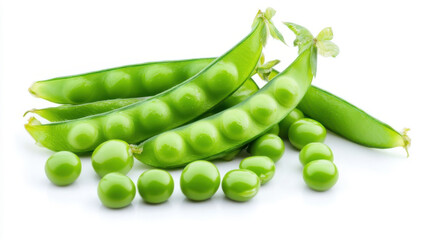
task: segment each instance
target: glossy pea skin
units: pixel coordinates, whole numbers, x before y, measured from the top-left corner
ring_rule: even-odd
[[[242,202],[247,201],[251,199],[258,193],[261,183],[260,178],[253,172],[249,170],[245,169],[236,169],[230,171],[226,173],[222,181],[222,189],[226,197],[230,199],[235,201]]]
[[[336,165],[332,161],[328,160],[314,160],[305,165],[303,169],[303,178],[308,187],[314,190],[319,191],[326,191],[333,187],[336,183],[338,179],[339,174]]]
[[[291,125],[289,129],[288,136],[290,142],[294,147],[298,149],[302,149],[306,145],[313,142],[323,142],[326,137],[326,130],[324,126],[318,122],[312,119],[306,118],[298,120]]]
[[[121,140],[110,140],[103,143],[96,148],[92,155],[91,160],[93,168],[98,175],[102,177],[109,173],[118,172],[123,174],[127,174],[131,169],[134,163],[133,155],[128,143]]]
[[[273,134],[275,135],[279,135],[280,131],[279,124],[275,124],[267,133]]]
[[[304,146],[301,150],[299,154],[299,159],[302,165],[304,166],[310,162],[316,160],[328,160],[333,161],[333,155],[332,151],[326,144],[318,142],[313,142],[315,143],[310,143]]]
[[[275,166],[274,161],[269,158],[270,157],[262,156],[251,156],[253,157],[248,157],[243,159],[240,163],[239,168],[241,169],[245,169],[249,170],[253,172],[260,178],[261,182],[261,184],[265,184],[266,183],[273,178],[273,177],[275,173]]]
[[[180,180],[180,186],[183,193],[188,199],[195,201],[202,201],[206,200],[210,198],[215,194],[218,189],[220,185],[220,174],[217,168],[214,164],[207,161],[200,160],[191,163],[186,166],[182,172]]]
[[[59,186],[63,186],[68,185],[74,182],[79,176],[81,172],[81,162],[78,156],[73,153],[65,151],[61,151],[63,152],[58,152],[49,157],[45,164],[45,171],[46,175],[51,182]]]
[[[275,162],[277,162],[282,156],[285,150],[285,148],[284,143],[282,139],[276,135],[272,134],[265,134],[260,137],[250,144],[248,150],[251,155],[256,156],[266,156],[268,157]]]
[[[98,185],[98,196],[103,205],[109,208],[122,208],[130,205],[136,194],[136,189],[134,184],[132,180],[128,177],[120,173],[114,172],[115,173],[110,173],[104,176],[100,181]]]
[[[164,170],[156,169],[152,169],[146,171],[142,173],[138,179],[137,185],[138,191],[143,200],[148,203],[156,204],[161,203],[167,201],[172,194],[174,189],[174,182],[171,174]]]
[[[290,126],[296,121],[305,117],[301,110],[295,108],[281,121],[279,123],[279,132],[278,134],[281,138],[286,139],[287,139]]]

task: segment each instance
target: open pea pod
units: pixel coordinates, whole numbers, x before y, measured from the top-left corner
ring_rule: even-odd
[[[36,96],[56,103],[65,104],[79,104],[110,99],[121,98],[132,98],[156,95],[190,78],[209,65],[216,58],[204,58],[197,59],[173,61],[153,62],[119,67],[99,71],[35,82],[29,89],[30,93]]]
[[[304,96],[311,84],[316,72],[317,60],[317,46],[313,44],[306,45],[298,42],[300,49],[300,54],[292,64],[284,71],[279,74],[256,93],[241,103],[214,115],[166,132],[153,137],[133,147],[135,157],[143,163],[154,167],[167,168],[179,167],[196,160],[221,158],[232,151],[244,146],[264,133],[284,118],[289,112],[295,108]],[[301,35],[301,32],[294,31],[298,40]],[[290,24],[293,28],[302,28],[300,25]]]
[[[24,114],[31,113],[39,115],[49,121],[54,122],[70,120],[81,118],[103,113],[110,111],[136,103],[140,101],[143,101],[149,97],[143,97],[139,98],[112,99],[74,105],[72,104],[67,104],[55,107],[29,110]],[[241,87],[230,96],[219,104],[207,114],[212,114],[237,104],[245,99],[259,90],[259,86],[249,77]]]
[[[111,111],[74,120],[58,122],[49,124],[42,124],[34,118],[30,119],[29,123],[25,125],[26,129],[38,143],[54,151],[68,150],[74,152],[85,152],[93,150],[99,144],[109,139],[121,139],[133,144],[142,141],[161,132],[180,126],[196,118],[211,109],[238,89],[252,73],[261,55],[263,46],[266,42],[267,32],[266,26],[267,20],[262,12],[258,12],[252,32],[232,49],[214,61],[193,77],[151,98]]]

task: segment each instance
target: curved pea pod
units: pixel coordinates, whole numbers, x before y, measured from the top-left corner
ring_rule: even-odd
[[[357,107],[338,97],[326,91],[314,86],[312,86],[297,107],[307,115],[323,124],[326,128],[351,141],[367,147],[376,148],[385,148],[402,147],[406,150],[408,156],[408,148],[410,144],[410,138],[406,135],[407,129],[401,134],[388,125],[376,119]]]
[[[69,104],[62,105],[57,107],[53,107],[41,109],[35,109],[27,111],[24,116],[29,113],[34,113],[44,118],[49,121],[53,122],[71,120],[90,116],[110,111],[133,104],[146,99],[148,99],[144,97],[140,98],[113,99],[75,105]],[[239,89],[226,99],[219,104],[207,114],[212,114],[233,106],[239,103],[259,90],[259,87],[250,77]]]
[[[316,47],[310,47],[301,53],[291,65],[256,93],[243,102],[224,111],[173,130],[168,131],[153,137],[134,147],[135,157],[143,163],[154,167],[167,168],[179,167],[196,160],[220,158],[228,153],[245,145],[267,131],[285,117],[291,110],[295,108],[306,92],[313,79],[313,72],[311,63],[317,55]]]
[[[120,139],[132,143],[139,142],[162,132],[182,125],[196,118],[211,109],[238,89],[252,73],[261,55],[264,41],[266,29],[264,19],[260,17],[251,33],[232,49],[214,61],[196,75],[176,86],[153,97],[128,106],[104,113],[74,120],[58,122],[44,125],[32,120],[25,126],[27,130],[38,143],[54,151],[68,150],[74,152],[85,152],[93,150],[99,144],[109,139]]]
[[[56,103],[65,104],[79,104],[109,99],[120,98],[132,98],[156,95],[190,78],[209,65],[216,58],[204,58],[197,59],[173,61],[155,62],[125,66],[77,75],[62,77],[36,82],[29,88],[30,93],[36,96]]]

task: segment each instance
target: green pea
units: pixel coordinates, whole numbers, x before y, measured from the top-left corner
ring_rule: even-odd
[[[200,110],[203,105],[205,101],[205,95],[204,91],[197,86],[191,86],[186,86],[178,90],[172,94],[172,98],[175,109],[181,113],[182,114],[189,114]]]
[[[206,83],[209,91],[214,94],[218,94],[223,92],[228,91],[233,88],[238,78],[238,71],[236,67],[233,63],[229,62],[220,62],[219,65],[207,72]]]
[[[295,108],[278,124],[279,126],[279,134],[278,134],[281,138],[286,139],[288,136],[288,132],[291,125],[296,121],[300,119],[304,118],[304,114],[299,109]]]
[[[154,153],[158,160],[167,163],[176,161],[181,158],[184,154],[186,150],[185,146],[186,146],[184,141],[181,136],[176,133],[170,132],[166,132],[159,135],[159,138],[155,142]]]
[[[169,66],[161,65],[152,65],[145,70],[141,74],[142,84],[144,89],[151,95],[162,92],[170,87],[174,86],[175,82],[175,79],[177,75]]]
[[[130,205],[136,194],[136,189],[134,184],[132,180],[128,177],[118,172],[113,172],[115,173],[110,173],[104,176],[100,181],[98,185],[98,196],[103,205],[109,208],[122,208]]]
[[[193,148],[194,149],[199,152],[203,153],[205,152],[209,152],[214,149],[219,141],[219,134],[216,128],[213,124],[206,122],[201,122],[197,124],[196,124],[191,128],[190,133],[190,143]]]
[[[267,133],[273,134],[275,135],[279,135],[280,130],[279,128],[279,124],[275,124]]]
[[[123,139],[125,140],[129,138],[133,133],[135,129],[133,120],[128,115],[122,114],[118,114],[110,116],[106,119],[106,125],[105,123],[104,131],[106,135],[109,139]]]
[[[72,127],[68,134],[67,139],[72,148],[79,150],[89,148],[94,145],[98,138],[98,129],[93,125],[94,124],[82,122],[84,123],[79,123]]]
[[[235,140],[239,140],[245,138],[249,128],[250,122],[249,118],[246,112],[242,110],[238,109],[234,109],[230,110],[227,110],[223,113],[221,122],[222,120],[223,133],[229,138]]]
[[[68,185],[74,182],[79,176],[81,172],[81,162],[78,156],[71,152],[66,151],[62,151],[54,154],[46,161],[45,167],[45,171],[46,175],[51,182],[57,185],[62,186]]]
[[[109,140],[99,145],[94,151],[91,159],[93,168],[98,175],[102,177],[109,173],[114,172],[118,172],[123,174],[127,174],[131,169],[133,165],[134,161],[132,152],[128,144],[121,140]]]
[[[111,71],[107,72],[104,80],[104,84],[108,95],[111,98],[117,98],[124,97],[122,98],[129,96],[133,86],[132,80],[130,74],[120,70],[115,70],[117,71]]]
[[[298,149],[302,149],[306,145],[313,142],[323,142],[326,137],[326,130],[324,126],[318,122],[312,119],[306,118],[298,120],[291,125],[288,132],[288,137],[290,142],[294,147]]]
[[[266,156],[270,158],[275,162],[277,162],[282,156],[285,150],[285,148],[284,143],[282,139],[276,135],[272,134],[265,134],[260,137],[250,144],[248,149],[249,153],[253,155],[254,156]]]
[[[156,204],[161,203],[167,201],[172,194],[174,189],[174,182],[172,176],[167,171],[158,169],[152,169],[146,171],[142,173],[138,179],[137,185],[138,191],[141,196],[145,202]]]
[[[171,119],[171,112],[169,107],[165,102],[155,99],[154,100],[147,104],[147,105],[140,114],[141,123],[146,130],[149,131],[158,131],[166,127]]]
[[[297,83],[295,79],[287,77],[282,77],[275,83],[274,94],[274,95],[278,102],[284,106],[285,107],[290,107],[296,105],[297,101],[298,93],[300,92],[300,88]]]
[[[215,194],[219,187],[220,183],[220,176],[219,172],[217,168],[214,164],[207,161],[200,160],[191,163],[186,166],[182,172],[180,182],[181,189],[184,195],[189,199],[195,201],[202,201],[206,200],[210,198]]]
[[[249,170],[245,169],[236,169],[230,171],[226,173],[222,181],[222,189],[226,197],[232,200],[242,202],[247,201],[251,199],[256,195],[260,188],[261,182],[258,176],[253,172]]]
[[[264,124],[268,122],[272,122],[272,121],[275,116],[275,115],[277,108],[277,104],[275,100],[271,97],[265,94],[261,94],[259,95],[255,95],[255,97],[251,98],[249,104],[250,108],[250,112],[253,118],[259,122]]]
[[[313,142],[315,143],[310,143],[304,146],[300,152],[299,155],[299,159],[302,165],[304,166],[308,163],[315,160],[328,160],[333,161],[333,154],[331,150],[326,144],[318,142]]]
[[[253,157],[248,157],[242,160],[239,165],[240,169],[246,169],[251,171],[255,173],[260,179],[261,180],[261,184],[265,184],[266,183],[273,178],[273,177],[275,173],[275,165],[273,161],[268,157],[264,156],[251,156]]]
[[[94,90],[90,81],[89,81],[84,77],[77,77],[70,81],[68,81],[64,87],[64,95],[70,102],[75,104],[77,103],[81,103],[86,101],[90,98],[93,93]]]
[[[304,180],[308,187],[314,190],[319,191],[324,191],[328,190],[333,187],[336,183],[338,179],[338,172],[337,168],[333,162],[329,160],[314,160],[305,165],[303,171],[303,176]]]

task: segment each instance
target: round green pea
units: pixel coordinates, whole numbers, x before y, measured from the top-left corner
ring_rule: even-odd
[[[216,65],[204,74],[206,74],[205,78],[208,89],[211,93],[218,94],[228,91],[232,90],[234,87],[238,78],[238,72],[236,66],[232,63],[228,63],[224,62]]]
[[[143,88],[147,91],[148,95],[153,95],[161,92],[175,85],[176,81],[181,78],[181,77],[176,74],[170,67],[158,64],[154,64],[145,68],[141,75],[142,82]]]
[[[81,162],[78,156],[71,152],[66,151],[62,151],[54,154],[46,161],[45,167],[45,171],[46,175],[51,182],[59,186],[63,186],[68,185],[74,182],[79,176],[81,172]]]
[[[295,108],[281,121],[279,123],[279,134],[278,134],[281,138],[286,139],[288,136],[288,132],[291,125],[296,121],[305,117],[302,111],[296,108]]]
[[[130,205],[136,194],[136,189],[134,184],[132,180],[128,177],[118,172],[113,172],[115,173],[110,173],[104,176],[100,181],[98,185],[98,196],[103,205],[109,208],[122,208]]]
[[[211,123],[203,121],[204,122],[198,122],[194,124],[190,130],[190,135],[189,137],[191,146],[197,151],[201,153],[204,153],[209,152],[218,144],[219,140],[219,135],[218,131],[215,126]]]
[[[77,150],[82,150],[87,149],[94,145],[98,138],[98,128],[93,124],[88,122],[85,122],[77,124],[76,125],[72,127],[68,134],[67,139],[72,148],[79,149]]]
[[[261,182],[258,176],[253,172],[249,170],[245,169],[236,169],[230,171],[226,173],[222,181],[222,189],[226,197],[232,200],[242,202],[247,201],[251,199],[256,195],[260,188]]]
[[[299,89],[299,85],[297,83],[295,79],[291,78],[283,77],[283,78],[277,80],[274,90],[274,95],[278,102],[284,106],[284,107],[288,107],[293,105],[297,101]]]
[[[210,198],[215,194],[218,189],[220,185],[220,174],[217,168],[213,163],[204,160],[200,160],[191,163],[186,166],[182,172],[180,180],[180,186],[183,193],[188,199],[195,201],[201,201],[206,200]]]
[[[186,151],[185,143],[182,137],[178,134],[174,132],[165,132],[160,135],[155,141],[154,146],[154,153],[157,159],[162,162],[167,163],[174,162],[182,158]]]
[[[205,99],[205,95],[203,91],[197,86],[183,86],[182,88],[178,88],[177,90],[173,92],[171,98],[172,98],[175,109],[184,115],[194,113],[200,111],[201,107],[204,105]]]
[[[144,106],[146,107],[140,111],[140,117],[141,123],[145,130],[153,132],[167,127],[171,119],[171,111],[169,107],[166,103],[162,101],[157,99],[153,99],[153,100]]]
[[[248,150],[251,155],[256,156],[266,156],[270,158],[275,162],[277,162],[282,156],[285,150],[285,146],[283,141],[279,136],[272,134],[265,134],[260,137],[250,144],[249,148]]]
[[[132,89],[132,81],[131,76],[127,73],[123,71],[119,70],[114,70],[116,71],[107,72],[104,81],[105,88],[107,93],[110,98],[113,98],[128,97]]]
[[[138,179],[137,185],[138,191],[141,196],[145,202],[156,204],[161,203],[167,201],[172,194],[174,189],[174,182],[172,176],[167,171],[158,169],[152,169],[146,171],[142,173]]]
[[[338,179],[339,174],[336,165],[332,161],[326,160],[314,160],[305,165],[303,171],[303,178],[308,187],[314,190],[319,191],[324,191],[328,190],[333,187],[336,183]]]
[[[257,121],[263,124],[268,123],[266,122],[271,122],[272,120],[275,116],[276,111],[278,107],[276,101],[270,96],[266,94],[260,94],[254,96],[249,100],[250,108],[250,112],[253,118]]]
[[[313,142],[315,143],[310,143],[304,146],[300,152],[299,155],[299,159],[302,165],[304,166],[308,163],[315,160],[328,160],[333,161],[333,155],[332,151],[326,144],[318,142]]]
[[[134,161],[132,152],[128,144],[121,140],[109,140],[99,145],[94,151],[91,158],[93,168],[98,175],[102,177],[109,173],[118,172],[123,174],[127,174],[131,169],[133,165]]]
[[[80,103],[86,102],[92,95],[94,91],[93,86],[93,85],[90,81],[83,77],[75,77],[77,78],[70,79],[67,81],[63,89],[63,93],[66,98],[72,102],[77,104]]]
[[[265,184],[267,182],[272,179],[275,173],[275,165],[273,161],[268,157],[264,156],[251,156],[253,157],[248,157],[243,159],[240,163],[239,168],[242,169],[246,169],[251,171],[255,173],[260,178],[261,182],[261,184]]]
[[[326,137],[326,130],[324,126],[318,122],[312,119],[306,118],[298,120],[291,125],[288,132],[288,137],[290,142],[294,147],[298,149],[302,149],[306,145],[313,142],[323,142]]]
[[[229,138],[235,140],[240,140],[246,137],[250,123],[249,117],[245,111],[238,109],[231,109],[233,110],[228,110],[223,113],[222,118],[222,123],[223,133]]]
[[[114,114],[116,115],[112,115],[107,118],[104,130],[106,136],[110,139],[128,139],[133,134],[134,130],[135,129],[133,120],[127,115],[123,114]]]
[[[279,135],[279,130],[280,132],[279,125],[280,124],[275,124],[267,133],[273,134],[275,135]]]

